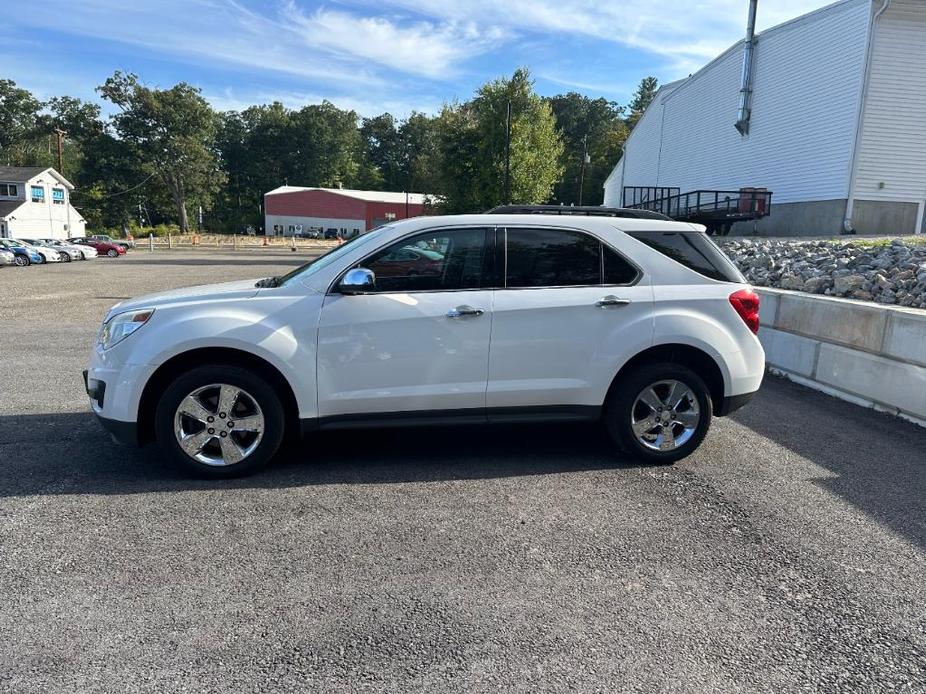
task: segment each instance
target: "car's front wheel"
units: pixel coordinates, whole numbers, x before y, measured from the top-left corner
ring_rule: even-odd
[[[611,395],[605,411],[605,422],[612,439],[624,450],[644,463],[669,464],[688,456],[701,444],[709,428],[712,416],[712,403],[709,391],[703,380],[692,370],[682,365],[673,363],[659,363],[645,366],[620,379]]]
[[[62,253],[61,252],[60,257],[63,262],[68,263],[72,260],[69,254],[67,253]]]
[[[115,249],[109,249],[107,252],[107,256],[111,258],[115,258],[119,255],[118,251]]]
[[[155,412],[155,430],[158,441],[179,462],[197,475],[215,478],[225,478],[249,474],[266,465],[278,450],[284,434],[285,418],[282,403],[272,387],[259,375],[232,365],[211,365],[194,368],[174,380],[162,395]]]

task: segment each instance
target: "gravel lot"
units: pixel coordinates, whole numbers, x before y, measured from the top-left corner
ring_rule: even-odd
[[[537,691],[665,692],[926,691],[926,430],[772,378],[748,408],[716,424],[698,454],[672,468],[643,467],[611,456],[603,434],[589,425],[319,434],[263,475],[227,483],[185,479],[153,449],[136,450],[114,446],[89,413],[79,374],[106,307],[124,297],[170,287],[277,274],[297,261],[287,252],[136,252],[122,259],[0,271],[0,692]]]

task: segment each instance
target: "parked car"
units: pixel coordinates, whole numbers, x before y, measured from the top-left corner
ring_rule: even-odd
[[[14,239],[14,241],[18,242],[24,246],[34,249],[41,257],[40,263],[62,262],[61,255],[53,249],[39,246],[35,246],[28,242],[22,239]]]
[[[39,239],[44,243],[55,249],[63,249],[67,251],[72,259],[79,260],[86,260],[96,258],[98,254],[95,248],[87,245],[83,245],[73,244],[69,242],[58,239]]]
[[[31,264],[41,264],[45,259],[40,255],[36,249],[24,245],[13,239],[0,239],[0,246],[10,251],[14,254],[14,264],[20,266],[27,266]]]
[[[82,259],[80,250],[72,246],[63,247],[54,245],[44,240],[28,239],[22,239],[22,241],[34,247],[41,252],[44,249],[56,251],[62,262],[69,262]]]
[[[96,235],[92,235],[88,238],[94,239],[103,242],[122,246],[127,250],[136,248],[136,242],[132,239],[113,239],[111,236],[103,234],[98,234]]]
[[[706,437],[713,415],[723,416],[746,403],[759,388],[764,372],[764,353],[758,338],[759,298],[700,225],[656,219],[638,211],[596,209],[596,215],[492,214],[416,218],[388,224],[356,238],[281,277],[176,290],[119,303],[107,313],[84,377],[94,413],[117,439],[139,443],[156,439],[171,456],[200,475],[225,477],[254,471],[272,459],[286,433],[362,426],[419,423],[587,420],[601,421],[616,445],[635,458],[653,464],[672,463],[692,453]],[[443,250],[440,274],[381,277],[385,257],[420,243]]]
[[[339,233],[338,229],[334,228],[328,228],[324,230],[323,237],[326,240],[333,240],[338,238]]]
[[[126,253],[125,247],[119,245],[101,241],[92,237],[85,238],[79,237],[69,239],[69,241],[77,245],[93,247],[99,254],[113,258],[117,257]]]
[[[0,266],[14,265],[16,256],[13,252],[4,248],[0,248]]]

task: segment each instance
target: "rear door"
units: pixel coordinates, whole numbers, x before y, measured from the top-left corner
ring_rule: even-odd
[[[645,274],[617,250],[584,231],[536,226],[499,229],[502,272],[494,298],[487,398],[488,415],[517,407],[575,408],[578,414],[601,405],[618,367],[630,356],[653,344],[653,290]]]

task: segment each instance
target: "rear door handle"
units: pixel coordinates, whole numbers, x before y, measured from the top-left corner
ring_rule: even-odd
[[[595,306],[602,308],[606,308],[616,306],[624,306],[630,304],[631,300],[626,298],[622,298],[612,295],[608,295],[595,302]]]
[[[446,315],[449,318],[459,318],[469,316],[479,316],[483,314],[485,310],[467,305],[461,305],[449,310]]]

